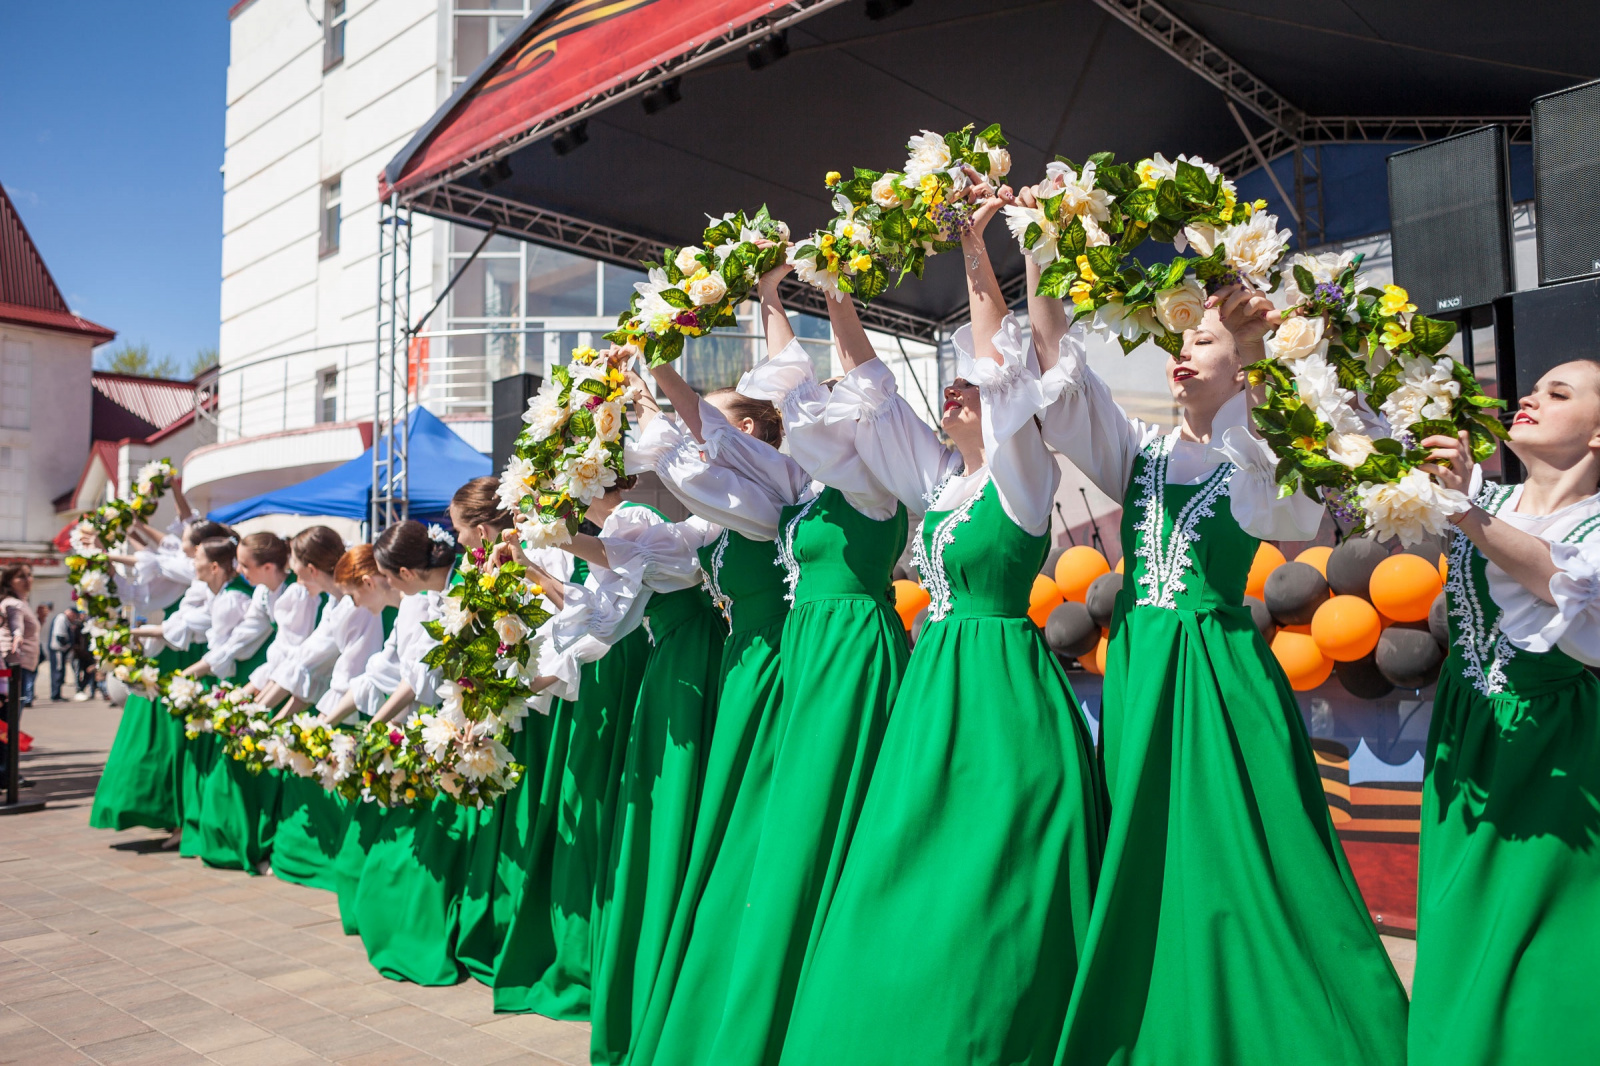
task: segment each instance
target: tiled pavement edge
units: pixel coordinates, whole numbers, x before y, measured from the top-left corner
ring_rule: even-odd
[[[42,1066],[58,1063],[171,1064],[198,1062],[286,1065],[311,1062],[356,1064],[457,1063],[587,1064],[588,1027],[525,1015],[494,1015],[489,990],[473,981],[449,988],[426,988],[385,980],[370,967],[358,939],[343,937],[331,894],[266,878],[214,870],[158,849],[161,833],[139,829],[116,834],[87,828],[88,806],[118,715],[103,702],[44,703],[28,711],[23,727],[36,738],[34,752],[24,756],[24,774],[37,783],[26,795],[50,801],[41,813],[0,817],[0,1062]]]
[[[332,895],[272,879],[214,870],[157,849],[162,834],[140,829],[117,834],[87,828],[88,805],[117,722],[117,712],[102,702],[42,704],[30,710],[24,724],[37,742],[23,769],[37,784],[27,795],[50,800],[46,812],[0,818],[0,1063],[52,1066],[57,1063],[174,1064],[193,1062],[274,1066],[330,1061],[354,1066],[444,1062],[460,1064],[527,1063],[543,1066],[587,1064],[588,1028],[529,1015],[494,1015],[489,991],[473,981],[449,988],[424,988],[385,980],[370,967],[358,939],[343,937]],[[1383,938],[1409,988],[1414,944]]]

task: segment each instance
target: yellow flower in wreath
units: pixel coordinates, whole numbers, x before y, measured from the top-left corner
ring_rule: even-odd
[[[1414,336],[1412,332],[1405,329],[1396,322],[1390,322],[1385,324],[1381,342],[1382,346],[1392,351],[1396,350],[1411,341]]]
[[[1380,311],[1385,317],[1390,317],[1405,313],[1416,312],[1417,306],[1409,302],[1409,294],[1405,288],[1391,284],[1384,286],[1383,294],[1379,300]]]

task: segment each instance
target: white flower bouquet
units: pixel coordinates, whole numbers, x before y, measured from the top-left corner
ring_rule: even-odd
[[[289,771],[301,777],[322,779],[324,763],[338,762],[333,750],[334,738],[342,734],[322,723],[317,715],[302,711],[276,726],[263,743],[264,757],[268,764],[278,769]],[[354,740],[352,736],[349,746],[353,748]]]
[[[323,773],[335,782],[335,791],[350,801],[372,802],[389,807],[431,802],[437,793],[434,777],[435,771],[422,739],[421,715],[415,715],[404,723],[371,723],[359,739],[352,737],[353,747],[348,750],[341,744],[337,750],[338,759],[348,759],[348,769],[339,774],[336,767],[325,767]]]
[[[623,438],[628,426],[625,405],[633,398],[622,369],[592,348],[575,349],[569,366],[556,366],[522,416],[525,427],[501,476],[499,495],[502,508],[515,516],[517,529],[526,547],[555,546],[566,542],[578,529],[589,506],[624,474]]]
[[[664,263],[647,262],[648,281],[637,283],[629,308],[619,316],[617,329],[605,335],[607,340],[643,356],[650,367],[667,364],[683,354],[686,338],[701,336],[716,328],[736,325],[736,307],[750,296],[760,276],[783,262],[790,231],[783,222],[772,219],[765,205],[748,218],[741,209],[713,219],[702,235],[702,245],[667,249]],[[757,241],[771,242],[764,248]]]
[[[971,124],[943,135],[926,129],[908,140],[906,161],[900,170],[880,171],[856,168],[848,178],[831,171],[824,178],[838,214],[826,227],[795,245],[789,258],[800,278],[840,300],[848,292],[868,302],[887,288],[892,274],[896,285],[908,274],[921,278],[927,256],[956,248],[969,225],[973,205],[951,202],[951,195],[970,184],[963,168],[968,166],[998,185],[1012,168],[1008,144],[998,123],[976,133]]]
[[[1297,255],[1291,263],[1297,289],[1282,323],[1266,341],[1266,358],[1248,368],[1251,384],[1265,389],[1265,402],[1252,412],[1257,428],[1280,459],[1276,474],[1283,494],[1299,491],[1327,501],[1334,516],[1355,525],[1352,535],[1371,529],[1382,539],[1396,536],[1409,545],[1443,532],[1449,517],[1467,508],[1466,496],[1444,488],[1417,467],[1429,460],[1419,443],[1428,436],[1468,432],[1475,460],[1487,459],[1507,433],[1494,412],[1506,404],[1483,393],[1471,370],[1441,352],[1455,334],[1456,325],[1419,315],[1403,287],[1360,288],[1360,257],[1327,253],[1317,256]],[[1362,401],[1387,421],[1387,434],[1357,407]]]
[[[1117,163],[1111,153],[1097,153],[1080,166],[1062,157],[1050,163],[1037,193],[1037,206],[1009,205],[1005,210],[1007,224],[1024,252],[1042,269],[1037,294],[1071,300],[1075,321],[1087,318],[1096,331],[1117,338],[1125,354],[1150,339],[1171,353],[1181,349],[1183,332],[1199,325],[1207,292],[1240,279],[1269,292],[1276,287],[1290,232],[1277,229],[1277,219],[1264,211],[1265,201],[1240,204],[1235,186],[1212,165],[1183,155],[1170,162],[1158,153],[1131,166]],[[1148,239],[1172,244],[1178,253],[1193,249],[1193,256],[1178,255],[1169,262],[1145,266],[1130,254]]]
[[[258,774],[270,765],[268,741],[273,737],[272,710],[257,702],[246,688],[232,686],[226,682],[219,682],[210,694],[210,731],[222,738],[225,752],[230,759],[241,763],[250,774]]]

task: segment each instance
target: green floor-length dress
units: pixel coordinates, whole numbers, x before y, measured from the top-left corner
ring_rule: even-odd
[[[221,740],[210,733],[199,739],[210,739],[210,758],[201,764],[198,836],[193,842],[187,830],[180,846],[180,854],[195,854],[209,867],[240,870],[256,875],[259,864],[268,859],[272,849],[280,779],[271,770],[253,774],[225,753]],[[251,655],[235,663],[233,681],[242,686],[254,669],[266,661],[267,649],[274,637],[270,634]],[[244,579],[236,577],[225,587],[249,596],[253,592]],[[206,678],[207,685],[215,685],[215,679]]]
[[[1498,632],[1500,609],[1489,595],[1485,559],[1466,536],[1456,533],[1449,560],[1450,651],[1435,695],[1422,806],[1417,946],[1410,1020],[1409,1061],[1413,1066],[1600,1063],[1600,1013],[1594,1009],[1600,978],[1600,685],[1583,665],[1558,649],[1538,654],[1516,649]],[[1505,504],[1512,490],[1489,485],[1479,502],[1494,514]],[[1600,538],[1592,518],[1563,538],[1568,544]]]
[[[355,905],[355,897],[367,849],[376,835],[382,810],[377,804],[356,800],[346,804],[345,828],[340,836],[331,867],[330,879],[339,905],[342,931],[348,936],[358,935]],[[382,631],[386,646],[397,618],[398,608],[386,605],[380,613]],[[345,720],[344,726],[359,736],[366,726],[358,715]]]
[[[119,727],[97,786],[89,819],[90,827],[120,830],[136,826],[171,830],[183,824],[182,788],[186,747],[183,720],[170,713],[164,701],[130,693],[124,702]],[[205,645],[192,644],[186,649],[163,648],[155,661],[164,676],[196,663],[205,650]],[[168,617],[181,606],[181,599],[165,610]]]
[[[631,1064],[696,1060],[698,1042],[714,1034],[721,1019],[729,970],[765,816],[778,740],[782,693],[780,648],[788,607],[783,570],[777,566],[775,541],[756,541],[727,530],[698,553],[715,603],[723,608],[731,629],[723,650],[716,718],[683,892],[671,928],[663,961],[630,1054]]]
[[[580,692],[574,701],[552,701],[549,764],[539,792],[521,792],[515,825],[526,829],[527,876],[513,888],[507,932],[492,980],[496,1012],[532,1012],[560,1020],[588,1021],[591,1011],[592,958],[595,935],[592,923],[597,894],[603,889],[630,726],[650,648],[648,635],[642,627],[619,640],[600,660],[583,664]],[[572,582],[582,584],[587,564],[577,559]]]
[[[1111,813],[1105,858],[1058,1060],[1063,1066],[1273,1064],[1367,1066],[1403,1063],[1407,1003],[1335,835],[1308,736],[1292,689],[1241,602],[1258,543],[1233,518],[1227,493],[1234,466],[1224,462],[1199,486],[1165,483],[1171,435],[1153,439],[1136,458],[1121,534],[1130,570],[1114,613],[1103,695],[1102,752]]]
[[[529,858],[526,847],[531,827],[522,822],[531,808],[522,802],[523,793],[540,794],[547,769],[554,722],[552,716],[531,711],[523,717],[520,729],[512,735],[509,746],[515,761],[523,767],[523,775],[507,794],[476,812],[467,862],[467,874],[460,906],[457,957],[472,978],[492,986],[498,957],[504,945],[517,886],[529,873]]]
[[[904,627],[892,608],[891,572],[906,543],[907,515],[903,505],[888,520],[871,520],[849,504],[839,490],[829,487],[811,500],[783,509],[777,544],[794,599],[783,630],[779,737],[767,808],[728,973],[720,1022],[696,1062],[743,1066],[777,1061],[796,990],[830,903],[909,654]]]
[[[1027,613],[1032,582],[1048,552],[1049,534],[1030,535],[1006,515],[992,481],[952,510],[928,512],[922,524],[919,564],[934,600],[898,693],[848,857],[814,957],[797,996],[781,1060],[788,1064],[1044,1064],[1052,1063],[1086,934],[1103,843],[1102,796],[1090,733],[1063,670]]]
[[[623,1063],[657,977],[684,882],[713,723],[726,624],[701,587],[651,594],[643,616],[654,644],[644,672],[628,739],[604,888],[596,908],[591,1015],[591,1063]]]

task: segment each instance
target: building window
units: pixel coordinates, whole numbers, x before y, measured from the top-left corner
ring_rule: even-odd
[[[338,368],[328,368],[318,372],[316,378],[316,404],[315,421],[319,423],[330,423],[338,420]]]
[[[30,342],[5,340],[0,346],[0,428],[27,430],[30,426],[32,350]]]
[[[337,253],[340,247],[341,197],[341,180],[337,178],[325,183],[321,186],[321,199],[319,256],[324,257]]]
[[[522,22],[527,10],[524,0],[456,0],[453,24],[453,86],[463,80],[496,49],[507,36]]]
[[[26,501],[28,482],[27,450],[20,447],[0,447],[0,541],[23,541],[26,535]]]
[[[347,0],[324,0],[324,15],[322,20],[324,39],[324,72],[343,62],[345,54],[345,38],[347,18]]]

